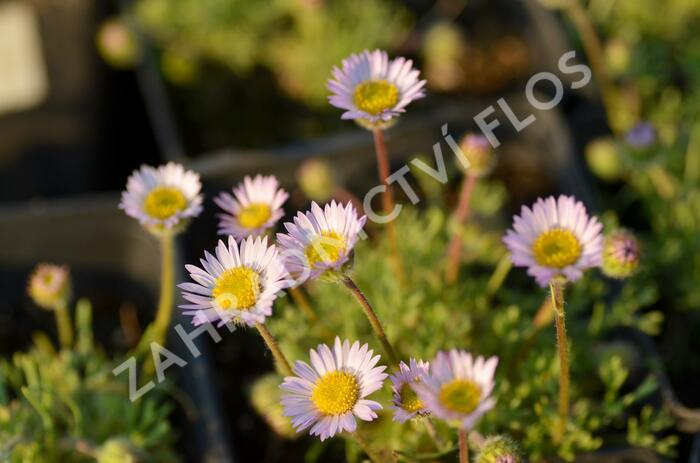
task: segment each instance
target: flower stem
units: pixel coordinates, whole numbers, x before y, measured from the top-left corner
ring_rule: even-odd
[[[563,283],[555,279],[550,284],[550,289],[552,304],[554,311],[560,367],[559,410],[559,420],[553,437],[556,443],[560,442],[562,438],[567,424],[569,408],[569,366],[567,340],[565,324],[565,315],[563,297]]]
[[[272,354],[275,360],[275,364],[280,372],[287,376],[293,376],[294,374],[289,362],[281,350],[277,342],[266,326],[261,323],[256,323],[255,326],[264,340]]]
[[[70,348],[73,343],[73,332],[71,319],[65,302],[59,302],[54,308],[55,319],[56,321],[60,345],[64,348]]]
[[[386,188],[382,198],[383,210],[386,215],[391,214],[394,208],[393,192],[391,186],[388,182],[388,178],[390,174],[388,157],[383,130],[374,128],[373,135],[377,160],[380,181]],[[399,252],[396,230],[394,220],[387,221],[387,230],[391,253],[392,263],[399,282],[405,282],[405,276],[401,258]]]
[[[433,442],[435,446],[436,450],[440,451],[443,447],[444,443],[440,438],[437,433],[435,427],[431,421],[430,417],[426,417],[421,420],[424,424],[427,433],[430,438]]]
[[[460,463],[469,463],[468,438],[468,431],[463,428],[459,428],[459,459]]]
[[[398,358],[394,349],[388,340],[382,325],[371,305],[362,291],[361,291],[350,277],[346,275],[342,279],[343,284],[350,290],[362,307],[371,325],[373,330],[383,347],[392,365],[398,366]]]
[[[456,281],[458,274],[462,246],[461,231],[461,226],[465,223],[469,216],[470,210],[470,202],[476,183],[477,177],[468,173],[463,185],[460,194],[457,207],[454,213],[454,218],[456,225],[451,241],[448,248],[448,263],[446,277],[447,282],[451,284]]]
[[[365,453],[372,463],[381,463],[382,459],[379,456],[371,447],[365,439],[361,436],[359,432],[353,432],[352,435],[360,447]]]
[[[174,291],[174,265],[173,261],[174,247],[174,235],[171,233],[165,233],[160,236],[161,256],[161,281],[159,302],[155,320],[153,324],[154,328],[152,341],[165,345],[172,315]]]
[[[508,252],[501,257],[487,283],[486,288],[486,295],[489,300],[493,297],[500,288],[505,280],[512,267],[512,258]]]

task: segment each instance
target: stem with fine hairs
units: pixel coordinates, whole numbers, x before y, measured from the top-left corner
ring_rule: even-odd
[[[71,318],[65,301],[55,304],[54,311],[59,337],[59,341],[62,348],[70,348],[73,344],[73,332]]]
[[[559,420],[555,429],[554,438],[555,443],[560,443],[563,437],[568,419],[569,407],[569,365],[567,339],[565,323],[565,315],[563,297],[563,283],[555,278],[550,283],[551,302],[554,313],[560,368],[560,381],[558,410],[559,414]]]
[[[356,431],[351,433],[351,434],[360,447],[365,453],[369,459],[373,463],[380,463],[383,461],[376,452],[372,448],[362,435]]]
[[[364,294],[349,276],[342,276],[342,282],[351,292],[360,304],[365,314],[368,319],[375,334],[384,348],[384,350],[393,366],[398,366],[399,362],[395,350],[388,340],[382,325],[377,316],[374,310]]]
[[[463,428],[459,428],[459,459],[460,463],[469,463],[468,440],[468,431]]]
[[[294,376],[292,368],[286,357],[281,350],[277,342],[264,323],[256,323],[255,326],[259,332],[274,357],[275,363],[279,371],[286,376]]]
[[[468,218],[470,211],[470,202],[477,180],[476,176],[467,173],[467,176],[463,184],[457,206],[454,213],[454,218],[456,225],[448,250],[448,263],[446,277],[447,282],[451,284],[456,281],[458,273],[462,247],[461,233],[461,228]]]
[[[381,129],[376,128],[372,130],[378,166],[379,179],[386,189],[382,196],[383,211],[385,215],[391,214],[394,209],[394,204],[393,191],[391,186],[388,182],[388,177],[391,176],[384,134]],[[391,254],[392,263],[399,282],[405,282],[405,277],[404,270],[398,247],[398,240],[394,220],[387,221],[387,230]]]

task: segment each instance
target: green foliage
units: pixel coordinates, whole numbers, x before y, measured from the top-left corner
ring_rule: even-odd
[[[172,462],[177,460],[172,448],[174,437],[167,418],[172,409],[156,389],[134,403],[129,400],[126,374],[115,377],[112,373],[113,364],[100,349],[94,345],[91,323],[91,307],[88,301],[78,301],[76,312],[76,326],[77,340],[74,348],[57,351],[47,337],[42,333],[35,334],[33,347],[27,352],[18,352],[9,360],[0,360],[0,460],[21,463],[55,462],[114,461],[126,461]]]
[[[478,182],[473,198],[473,216],[462,231],[464,260],[458,283],[446,286],[444,278],[445,254],[452,231],[456,229],[440,203],[421,211],[404,207],[396,224],[407,281],[403,284],[393,275],[388,243],[380,238],[367,240],[356,245],[353,278],[372,302],[390,338],[404,360],[414,357],[430,360],[438,351],[456,347],[484,355],[496,355],[500,358],[496,381],[497,407],[483,418],[478,427],[479,433],[507,433],[518,441],[531,462],[557,455],[569,461],[579,452],[591,451],[624,438],[629,432],[626,418],[655,423],[644,428],[652,433],[667,429],[671,423],[658,416],[636,418],[640,404],[657,389],[652,376],[638,384],[629,381],[629,371],[640,369],[634,347],[612,345],[606,340],[611,331],[623,325],[654,332],[659,323],[643,310],[657,298],[653,287],[639,293],[634,277],[611,305],[604,303],[612,288],[594,271],[566,290],[568,328],[571,343],[572,413],[564,441],[558,446],[552,442],[557,417],[558,363],[551,313],[543,303],[549,295],[518,269],[504,275],[509,260],[500,239],[510,220],[502,214],[506,198],[504,187],[496,182]],[[322,281],[307,285],[314,308],[329,331],[342,337],[362,340],[381,353],[381,349],[355,300],[342,286]],[[439,434],[448,442],[438,449],[419,423],[393,424],[386,409],[377,422],[363,425],[375,440],[409,458],[438,453],[444,461],[454,461],[455,432],[436,422]],[[317,324],[310,324],[301,311],[287,298],[277,305],[276,315],[269,320],[272,333],[278,333],[284,351],[292,358],[308,359],[308,349],[329,340]],[[384,404],[391,402],[387,387],[376,397]],[[652,448],[670,450],[674,441],[664,441]],[[380,235],[382,230],[368,230],[371,235]]]
[[[246,0],[138,0],[135,9],[135,16],[144,29],[153,37],[165,51],[164,55],[171,63],[175,54],[195,68],[199,62],[208,61],[223,65],[239,76],[245,77],[257,66],[264,66],[271,70],[288,96],[314,108],[326,103],[327,92],[325,82],[330,76],[330,69],[350,54],[369,48],[391,48],[403,40],[408,24],[408,15],[398,3],[387,0],[363,0],[361,8],[353,1],[341,0],[318,2],[311,0],[276,0],[272,1]],[[171,78],[180,75],[166,72]]]

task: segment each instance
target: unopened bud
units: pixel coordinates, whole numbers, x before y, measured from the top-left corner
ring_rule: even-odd
[[[113,438],[108,440],[97,450],[96,457],[97,463],[135,463],[138,461],[133,452],[132,448],[126,440],[118,438]]]
[[[622,279],[630,276],[635,273],[640,264],[640,247],[637,239],[631,232],[624,230],[617,230],[606,237],[603,245],[602,258],[602,271],[607,277]]]
[[[496,163],[496,156],[494,151],[488,140],[485,136],[476,134],[467,134],[460,142],[460,147],[469,163],[468,173],[477,177],[483,177],[489,175],[495,167]]]
[[[71,294],[71,288],[70,273],[68,267],[48,264],[39,264],[29,278],[28,289],[28,294],[37,305],[45,309],[52,310],[61,305],[67,304]]]
[[[140,45],[136,36],[130,28],[120,18],[116,17],[105,20],[100,26],[96,38],[97,47],[100,54],[105,61],[112,66],[122,69],[126,69],[134,67],[140,59],[141,55],[141,50]]]
[[[505,435],[498,435],[487,438],[475,459],[475,463],[522,463],[523,460],[517,443],[511,438]]]
[[[302,164],[297,171],[298,183],[305,195],[310,199],[319,202],[326,202],[332,197],[336,184],[336,180],[331,165],[326,161],[319,159],[310,159]]]
[[[585,153],[586,159],[590,169],[596,176],[606,181],[613,181],[619,179],[622,172],[621,160],[617,145],[613,139],[609,137],[594,140],[586,146]]]

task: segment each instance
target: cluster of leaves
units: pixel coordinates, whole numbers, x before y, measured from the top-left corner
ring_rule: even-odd
[[[406,273],[403,279],[394,274],[387,241],[366,240],[356,247],[353,277],[374,304],[387,333],[404,360],[413,357],[429,360],[440,350],[459,347],[483,355],[497,355],[500,360],[496,378],[498,406],[481,421],[478,430],[484,434],[504,431],[519,441],[532,462],[556,455],[571,461],[576,454],[627,440],[630,445],[647,447],[668,455],[674,452],[675,435],[665,440],[657,435],[671,425],[666,415],[650,415],[642,405],[651,399],[657,387],[652,375],[643,371],[635,346],[624,341],[610,342],[611,333],[622,326],[654,333],[658,328],[658,314],[641,313],[657,297],[653,289],[639,292],[633,279],[610,304],[611,285],[593,271],[567,290],[567,314],[571,345],[573,398],[572,414],[564,442],[553,445],[554,424],[557,418],[558,365],[551,310],[546,291],[538,288],[523,272],[513,271],[501,239],[510,219],[502,214],[507,196],[504,187],[496,182],[480,181],[472,197],[473,217],[459,232],[463,237],[464,261],[458,283],[446,286],[444,278],[445,252],[454,227],[438,194],[423,211],[404,207],[397,222],[400,251]],[[327,333],[369,342],[376,352],[382,351],[352,296],[335,284],[318,282],[308,287],[310,299],[320,321],[312,323],[288,297],[278,304],[276,316],[269,320],[273,333],[278,333],[282,347],[292,358],[307,359],[308,349],[329,341]],[[450,429],[438,427],[442,442],[434,443],[419,422],[400,425],[391,421],[391,410],[385,410],[378,421],[370,425],[372,439],[400,452],[408,459],[448,456],[453,459],[455,437]],[[377,397],[388,408],[391,398],[387,387]]]
[[[160,462],[178,461],[173,449],[174,436],[167,418],[172,409],[157,390],[135,402],[129,400],[126,374],[116,377],[112,374],[113,362],[93,343],[91,305],[83,299],[76,306],[76,343],[73,349],[56,350],[50,340],[42,333],[35,334],[33,347],[27,352],[16,352],[12,360],[0,360],[0,460],[19,463],[44,462],[85,462],[90,461],[131,463],[139,461]]]
[[[348,55],[366,48],[391,48],[399,43],[405,35],[409,21],[407,12],[397,3],[389,0],[364,0],[360,9],[353,1],[276,0],[268,3],[254,0],[139,0],[134,7],[135,16],[141,25],[163,48],[166,75],[173,75],[167,70],[187,68],[186,73],[193,73],[188,67],[196,67],[200,62],[209,61],[224,65],[240,76],[245,76],[257,66],[264,66],[272,71],[281,86],[289,96],[313,107],[325,104],[327,94],[325,84],[330,69]],[[174,67],[166,63],[180,63]]]

